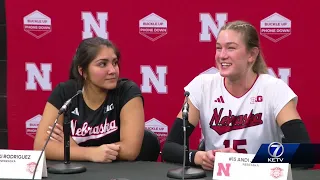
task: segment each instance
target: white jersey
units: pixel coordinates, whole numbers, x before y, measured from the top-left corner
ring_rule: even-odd
[[[255,154],[263,143],[280,142],[283,136],[282,132],[276,122],[276,118],[281,109],[291,100],[294,98],[297,104],[297,96],[287,84],[282,80],[267,74],[262,74],[258,76],[254,84],[246,94],[240,97],[235,97],[229,93],[224,84],[224,78],[218,73],[214,74],[202,74],[193,79],[184,89],[190,92],[189,98],[192,103],[200,112],[200,122],[205,141],[206,150],[220,149],[230,147],[241,153]]]

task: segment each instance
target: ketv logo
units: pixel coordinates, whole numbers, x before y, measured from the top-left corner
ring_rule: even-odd
[[[294,143],[287,144],[283,144],[279,142],[273,142],[269,144],[262,144],[259,149],[254,158],[252,161],[252,163],[289,163],[293,160],[292,159],[297,152],[298,147],[299,149],[300,144],[292,144]]]
[[[268,151],[269,155],[273,158],[268,158],[268,162],[274,163],[283,162],[284,158],[281,158],[282,154],[283,156],[284,151],[284,147],[281,143],[275,142],[271,143],[268,147]]]
[[[259,149],[251,163],[280,163],[301,164],[320,164],[320,154],[319,156],[320,148],[320,144],[304,143],[285,143],[273,142],[269,144],[262,144]]]

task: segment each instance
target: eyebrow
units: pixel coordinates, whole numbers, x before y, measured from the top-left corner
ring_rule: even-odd
[[[233,42],[228,42],[225,44],[229,45],[233,44],[238,45],[237,43]],[[221,44],[217,42],[216,45],[220,45]]]
[[[112,59],[112,60],[104,58],[95,60],[96,62],[101,61],[114,61],[119,59],[116,57]]]

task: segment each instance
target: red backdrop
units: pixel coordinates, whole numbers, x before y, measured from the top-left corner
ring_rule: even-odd
[[[317,109],[319,98],[316,94],[318,90],[318,77],[315,75],[319,66],[319,61],[315,55],[319,48],[317,44],[320,40],[316,30],[320,28],[316,13],[318,9],[310,3],[297,0],[268,1],[262,4],[254,0],[248,0],[246,4],[241,1],[230,1],[226,2],[206,0],[187,3],[181,0],[171,1],[163,0],[154,4],[150,1],[145,0],[135,1],[124,0],[120,1],[98,0],[74,3],[59,0],[51,1],[44,1],[38,0],[30,1],[6,0],[8,47],[8,114],[9,149],[31,149],[33,144],[33,138],[47,99],[53,89],[58,83],[67,79],[71,60],[77,46],[82,39],[93,36],[100,36],[114,41],[122,52],[121,76],[132,79],[140,86],[145,98],[146,126],[155,131],[163,142],[183,102],[183,87],[197,75],[210,69],[209,73],[214,71],[215,36],[221,26],[229,21],[241,19],[251,22],[259,31],[262,45],[270,73],[284,80],[299,96],[298,109],[310,133],[313,142],[320,142],[319,135],[319,125]],[[197,128],[191,139],[191,148],[196,148],[201,137],[201,129]]]

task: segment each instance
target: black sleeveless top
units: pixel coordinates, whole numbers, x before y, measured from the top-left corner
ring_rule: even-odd
[[[64,114],[65,120],[69,120],[71,129],[70,132],[72,137],[79,146],[99,146],[103,144],[108,144],[120,141],[120,112],[122,107],[130,100],[135,97],[141,97],[143,99],[140,88],[133,81],[126,79],[119,79],[117,86],[114,90],[108,90],[108,95],[103,104],[98,109],[94,110],[90,109],[86,104],[83,98],[83,94],[79,95],[73,99],[71,104]],[[75,80],[67,80],[69,81],[59,83],[54,89],[48,100],[49,104],[50,103],[58,109],[60,109],[67,100],[77,93],[77,91],[82,89]]]

